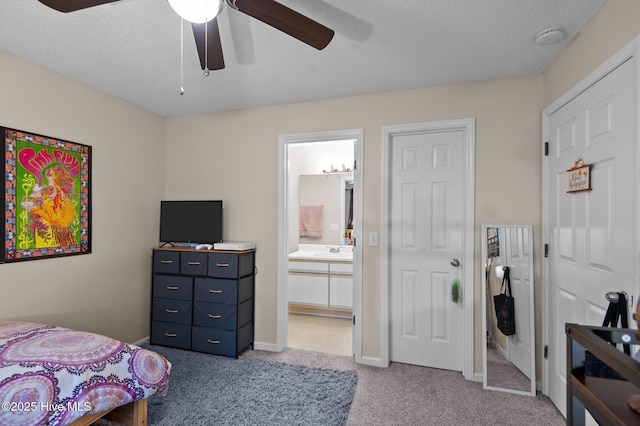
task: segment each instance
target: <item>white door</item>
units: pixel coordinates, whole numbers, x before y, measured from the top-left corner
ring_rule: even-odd
[[[566,416],[566,346],[565,323],[576,323],[601,326],[608,303],[605,298],[606,292],[623,290],[632,295],[635,288],[637,255],[636,238],[638,234],[636,222],[637,189],[636,182],[636,122],[634,60],[628,60],[550,116],[548,120],[548,139],[549,143],[546,212],[548,219],[547,233],[544,237],[548,244],[548,355],[547,376],[549,397]],[[591,167],[591,191],[567,193],[568,184],[567,171],[580,158]]]
[[[510,267],[510,281],[515,304],[514,308],[515,314],[516,334],[507,337],[507,357],[522,373],[531,379],[531,362],[533,355],[531,349],[531,344],[534,338],[531,334],[531,310],[534,306],[530,299],[532,292],[530,279],[532,275],[530,269],[533,264],[532,259],[533,253],[529,252],[529,242],[532,237],[529,233],[529,229],[522,227],[504,227],[501,244],[506,248],[507,257],[504,263]]]
[[[390,360],[400,362],[458,371],[462,371],[463,364],[462,341],[463,305],[451,302],[451,284],[455,274],[462,276],[461,269],[468,265],[461,265],[458,271],[451,265],[452,259],[463,259],[463,204],[464,130],[456,129],[396,134],[391,139],[390,228],[390,321]]]

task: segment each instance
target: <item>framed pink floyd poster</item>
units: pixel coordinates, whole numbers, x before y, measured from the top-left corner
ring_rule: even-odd
[[[3,246],[2,263],[91,253],[91,150],[90,146],[4,127],[0,127],[4,142],[5,168],[2,178],[5,195],[2,207],[4,220],[2,238]]]

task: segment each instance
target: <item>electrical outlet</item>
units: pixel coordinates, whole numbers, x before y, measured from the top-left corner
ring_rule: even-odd
[[[379,246],[379,236],[378,232],[370,232],[369,235],[369,246],[371,247],[375,247]]]

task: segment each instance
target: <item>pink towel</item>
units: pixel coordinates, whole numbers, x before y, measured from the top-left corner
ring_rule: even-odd
[[[300,230],[300,236],[311,237],[322,237],[323,219],[323,206],[300,206],[300,216],[299,220]]]

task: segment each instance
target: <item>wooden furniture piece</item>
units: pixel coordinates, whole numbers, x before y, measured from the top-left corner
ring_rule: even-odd
[[[254,334],[255,254],[255,250],[235,251],[201,250],[182,248],[161,248],[153,250],[153,272],[152,297],[151,344],[169,346],[220,355],[237,357],[239,353],[248,348],[253,348]]]
[[[631,395],[640,394],[640,363],[616,348],[609,343],[639,344],[640,342],[635,336],[636,330],[628,329],[584,326],[566,323],[567,347],[567,425],[585,425],[585,408],[599,424],[614,425],[625,425],[640,424],[640,414],[636,413],[628,407],[627,400]],[[585,374],[585,351],[588,351],[627,380],[592,377]]]
[[[70,425],[73,426],[86,426],[91,425],[99,419],[103,419],[120,424],[131,426],[147,426],[147,410],[148,402],[146,398],[141,400],[136,400],[123,406],[117,407],[111,410],[81,417]]]

